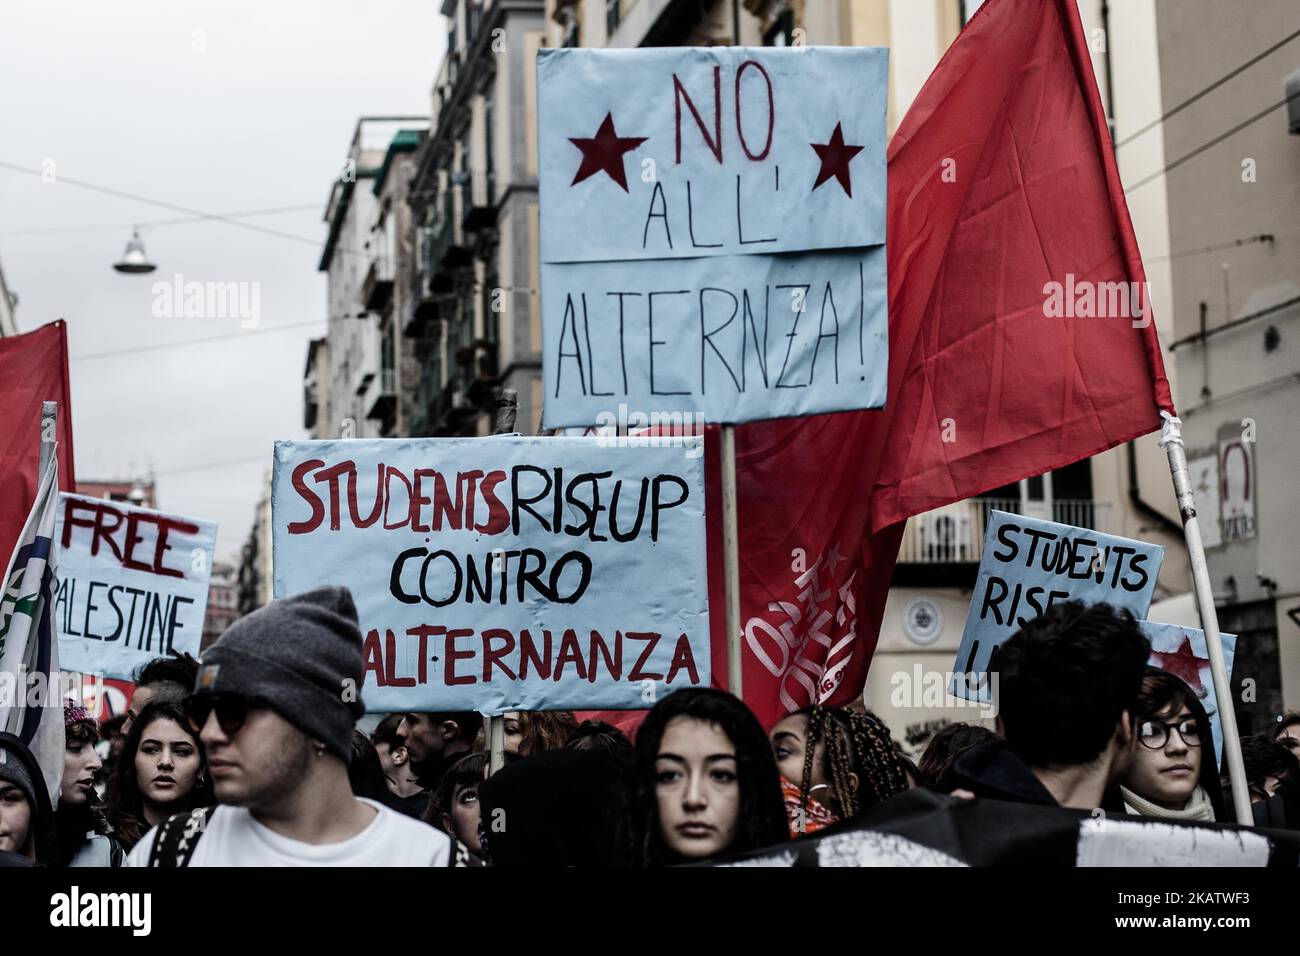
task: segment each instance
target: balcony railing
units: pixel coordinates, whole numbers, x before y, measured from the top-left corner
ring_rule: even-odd
[[[908,519],[898,557],[899,564],[975,564],[979,562],[989,515],[994,510],[1019,514],[1023,513],[1064,524],[1105,532],[1109,530],[1109,502],[1099,502],[1089,499],[1061,499],[1022,506],[1020,499],[996,499],[980,498],[956,502]]]

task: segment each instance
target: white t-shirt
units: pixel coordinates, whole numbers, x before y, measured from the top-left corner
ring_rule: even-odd
[[[379,812],[365,829],[350,839],[336,843],[313,845],[288,838],[257,822],[245,807],[220,806],[216,808],[197,844],[190,866],[286,867],[291,866],[439,867],[448,865],[451,845],[448,837],[433,827],[394,811],[372,800],[358,798]],[[158,830],[156,826],[144,836],[127,857],[125,866],[146,868]]]

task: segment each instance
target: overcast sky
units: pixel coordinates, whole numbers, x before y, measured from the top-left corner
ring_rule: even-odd
[[[322,216],[331,183],[341,170],[356,122],[361,115],[428,115],[430,88],[446,43],[436,0],[379,0],[366,4],[322,0],[6,0],[0,15],[0,100],[3,110],[0,162],[41,170],[52,159],[55,183],[0,167],[0,266],[19,301],[16,318],[22,332],[62,317],[68,321],[76,468],[78,479],[126,479],[154,471],[160,508],[218,521],[218,558],[234,561],[247,535],[275,439],[303,437],[302,375],[308,338],[324,333],[325,277],[316,271],[325,232]],[[249,222],[313,240],[301,243],[213,222],[146,227],[142,237],[158,271],[144,277],[114,273],[133,224],[180,217],[180,213],[75,187],[60,176],[213,213],[309,205],[304,211],[248,218]],[[245,332],[238,318],[155,318],[153,284],[179,275],[186,281],[258,283],[261,325]],[[157,348],[216,335],[229,337],[197,346]],[[79,358],[122,349],[143,350],[97,358]]]

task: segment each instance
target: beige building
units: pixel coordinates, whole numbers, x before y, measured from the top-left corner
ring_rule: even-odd
[[[1300,28],[1300,7],[1290,0],[1258,0],[1247,8],[1201,0],[1154,0],[1160,91],[1163,103],[1148,120],[1187,104],[1142,138],[1162,140],[1165,161],[1126,178],[1132,203],[1154,188],[1166,198],[1170,239],[1165,266],[1171,275],[1173,332],[1165,340],[1177,361],[1176,401],[1182,421],[1221,628],[1239,635],[1233,681],[1239,692],[1238,716],[1243,734],[1265,730],[1283,708],[1300,708],[1300,495],[1296,491],[1300,462],[1295,423],[1300,410],[1300,155],[1300,38],[1262,56]]]

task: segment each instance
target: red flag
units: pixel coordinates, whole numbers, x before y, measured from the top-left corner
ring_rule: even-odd
[[[889,386],[886,410],[756,423],[736,428],[745,699],[766,725],[811,702],[844,704],[860,696],[876,641],[906,517],[1082,459],[1159,427],[1159,410],[1174,410],[1148,306],[1145,319],[1048,317],[1044,310],[1047,283],[1140,282],[1145,279],[1074,0],[988,0],[958,37],[926,83],[890,144],[888,173]],[[710,464],[710,583],[714,683],[725,684],[726,642],[716,461]]]
[[[39,464],[41,408],[44,401],[58,402],[57,428],[59,485],[63,491],[75,491],[69,380],[65,322],[59,320],[29,333],[0,339],[0,463],[0,567],[7,562],[35,499]]]

